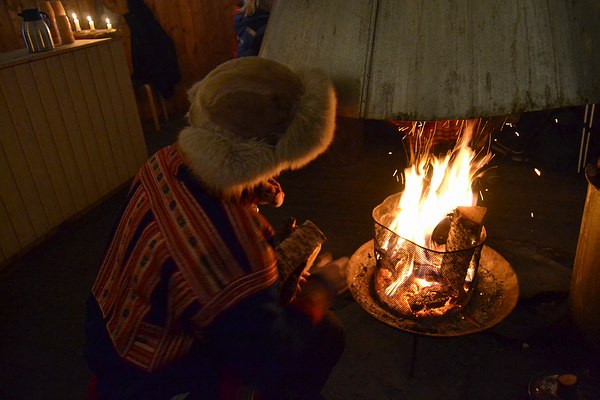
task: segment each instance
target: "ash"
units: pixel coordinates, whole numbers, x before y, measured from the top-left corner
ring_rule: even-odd
[[[381,301],[376,291],[376,267],[374,257],[364,259],[355,271],[356,273],[351,281],[350,288],[353,296],[363,309],[378,319],[396,328],[414,333],[432,336],[457,336],[479,331],[494,325],[503,309],[503,304],[505,300],[503,283],[482,265],[478,268],[477,275],[473,288],[473,294],[471,300],[461,309],[450,315],[444,315],[434,318],[408,318]]]

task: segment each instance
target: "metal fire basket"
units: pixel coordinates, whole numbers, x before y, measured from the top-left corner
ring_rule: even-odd
[[[469,301],[476,285],[479,262],[486,235],[484,228],[477,232],[478,236],[463,238],[463,248],[453,251],[443,251],[447,246],[438,246],[436,250],[424,247],[400,236],[388,228],[395,217],[401,193],[389,197],[373,210],[374,228],[374,249],[377,268],[373,277],[374,290],[380,301],[393,312],[409,318],[433,318],[454,313],[463,308]]]

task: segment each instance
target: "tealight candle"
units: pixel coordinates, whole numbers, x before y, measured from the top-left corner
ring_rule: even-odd
[[[106,25],[107,29],[110,29],[108,30],[112,29],[112,24],[110,23],[110,19],[108,18],[106,18]]]
[[[79,20],[77,17],[75,13],[72,13],[73,22],[75,26],[75,31],[79,32],[81,29],[80,25]]]
[[[87,18],[89,25],[89,29],[91,30],[95,30],[95,27],[94,22],[91,17],[92,16],[87,16]]]

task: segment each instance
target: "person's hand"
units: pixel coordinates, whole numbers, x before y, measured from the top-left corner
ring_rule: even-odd
[[[311,271],[315,271],[316,269],[321,267],[333,261],[333,256],[331,252],[321,252],[317,257],[311,268]]]
[[[349,259],[348,257],[342,257],[332,261],[327,258],[325,254],[320,263],[315,263],[315,267],[311,270],[313,275],[317,276],[324,280],[332,289],[338,295],[343,293],[348,289],[347,276],[347,266]]]
[[[300,292],[307,282],[307,280],[310,276],[310,272],[308,271],[303,271],[298,280],[296,291],[296,292]]]
[[[307,278],[305,283],[292,302],[292,306],[297,308],[310,317],[313,324],[318,323],[333,304],[336,295],[345,291],[348,287],[346,282],[348,257],[343,257],[335,260],[319,264],[316,264],[315,271]]]
[[[297,294],[302,292],[304,288],[307,284],[310,276],[310,271],[302,271],[302,272],[297,272],[291,275],[288,279],[284,281],[281,288],[280,299],[282,304],[287,304],[291,302],[295,298]],[[298,273],[300,273],[299,277]]]
[[[260,183],[254,188],[254,194],[256,197],[256,202],[259,204],[269,204],[275,207],[279,207],[284,203],[285,194],[279,182],[272,178]]]

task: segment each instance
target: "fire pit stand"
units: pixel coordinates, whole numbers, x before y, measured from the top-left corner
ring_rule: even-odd
[[[376,262],[373,241],[369,241],[361,246],[352,256],[348,265],[348,283],[352,296],[363,309],[377,319],[395,328],[414,334],[413,348],[411,364],[411,376],[413,371],[416,348],[417,335],[444,337],[460,336],[479,332],[489,329],[504,319],[515,308],[519,295],[518,281],[514,271],[508,262],[499,254],[487,246],[483,246],[477,274],[477,285],[470,301],[459,311],[450,315],[433,318],[408,318],[397,313],[387,307],[379,300],[374,290],[373,279],[376,268]]]

